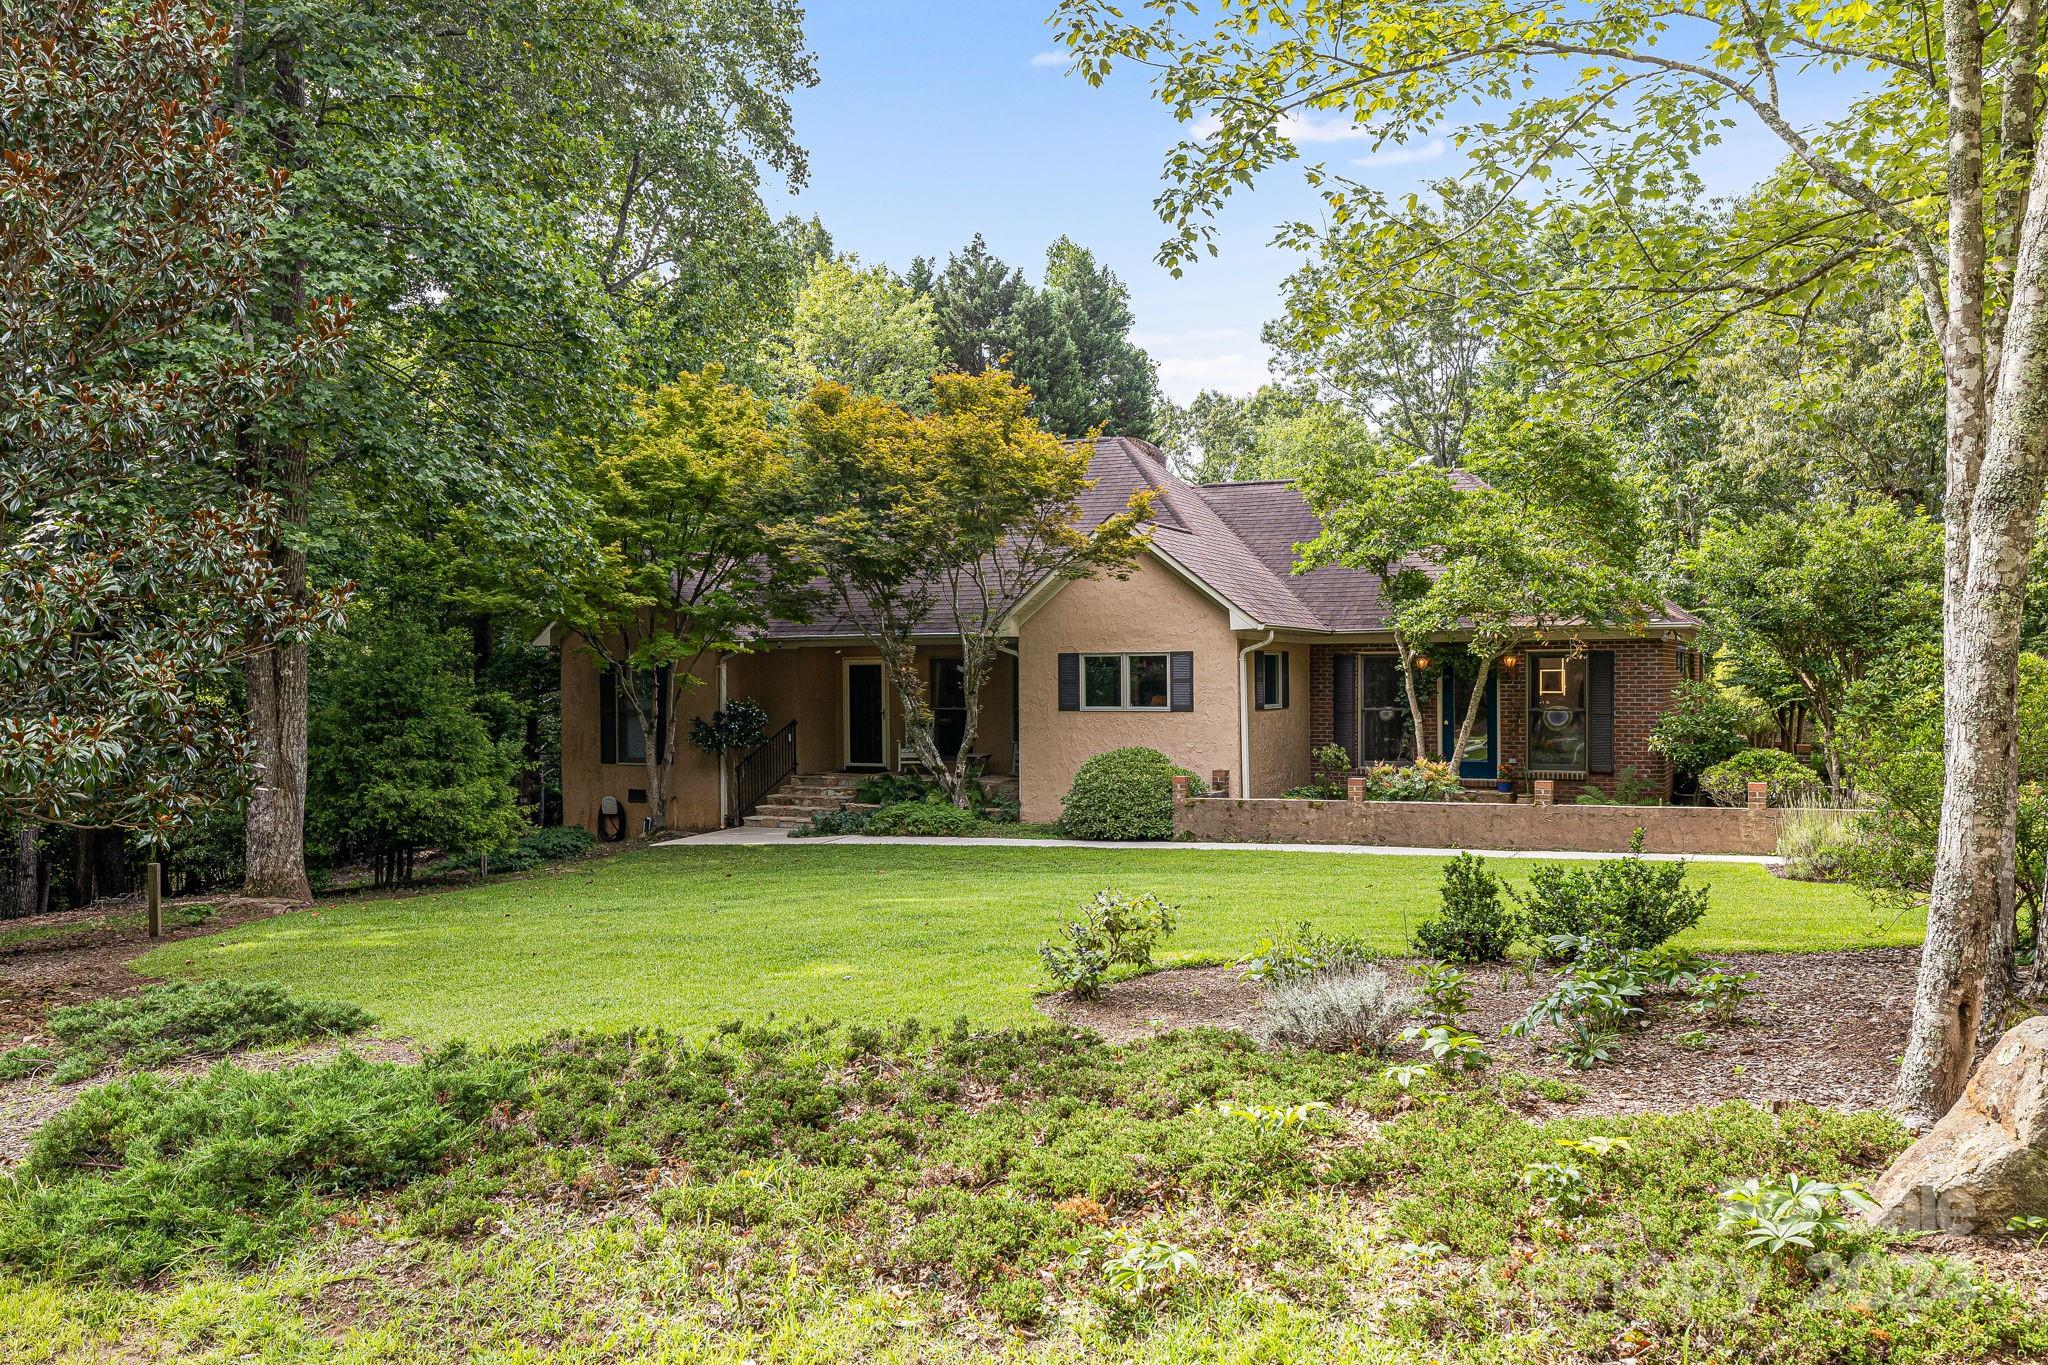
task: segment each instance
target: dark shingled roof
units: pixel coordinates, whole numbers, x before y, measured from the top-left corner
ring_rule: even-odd
[[[1379,599],[1378,580],[1367,570],[1332,567],[1294,575],[1295,547],[1317,536],[1319,523],[1292,481],[1267,481],[1190,485],[1173,474],[1163,453],[1150,443],[1127,437],[1105,437],[1094,441],[1090,473],[1096,484],[1081,500],[1082,519],[1092,525],[1125,508],[1133,491],[1147,487],[1159,490],[1153,502],[1152,546],[1263,628],[1342,634],[1376,633],[1386,630],[1387,613]],[[769,638],[795,640],[859,635],[862,614],[840,612],[823,592],[811,622],[772,622]],[[1667,605],[1650,626],[1692,628],[1701,623],[1686,611]],[[925,629],[931,635],[958,631],[950,603],[944,603]],[[1462,470],[1452,476],[1463,487],[1477,486],[1477,479]]]

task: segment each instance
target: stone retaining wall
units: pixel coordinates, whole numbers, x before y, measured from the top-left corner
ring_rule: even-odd
[[[1708,855],[1772,855],[1777,851],[1782,812],[1776,809],[1711,807],[1574,805],[1207,798],[1180,800],[1174,807],[1174,835],[1181,839],[1266,843],[1323,843],[1406,847],[1625,853],[1634,829],[1643,829],[1645,852]]]

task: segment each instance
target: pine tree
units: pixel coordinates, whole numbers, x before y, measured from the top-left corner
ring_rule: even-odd
[[[1150,358],[1129,336],[1134,322],[1126,286],[1088,251],[1063,236],[1049,248],[1044,286],[1018,303],[1014,372],[1038,397],[1032,413],[1049,429],[1068,436],[1079,436],[1100,425],[1107,433],[1149,438],[1154,430],[1157,399],[1156,369]]]
[[[1009,267],[989,251],[983,236],[977,233],[964,250],[951,254],[943,271],[934,271],[933,263],[923,257],[914,262],[907,283],[932,299],[942,359],[952,368],[970,375],[999,367],[1014,348],[1018,305],[1032,290],[1020,271]]]

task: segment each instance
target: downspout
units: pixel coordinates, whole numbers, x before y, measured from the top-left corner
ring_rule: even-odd
[[[1240,715],[1239,773],[1240,798],[1248,798],[1251,755],[1250,725],[1252,689],[1248,672],[1250,655],[1272,643],[1278,631],[1269,629],[1264,639],[1247,645],[1239,651]]]
[[[726,755],[722,752],[718,755],[717,763],[720,821],[720,828],[726,828],[731,821],[730,798],[728,775],[729,764]],[[721,653],[717,665],[717,707],[721,712],[725,709],[728,699],[728,655]]]

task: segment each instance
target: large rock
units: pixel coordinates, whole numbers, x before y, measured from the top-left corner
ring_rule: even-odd
[[[2035,1017],[2009,1031],[1972,1075],[1962,1097],[1940,1121],[1895,1161],[1874,1186],[1875,1221],[1897,1229],[1983,1234],[2003,1231],[2009,1217],[2026,1214],[2048,1215],[2048,1017]]]

